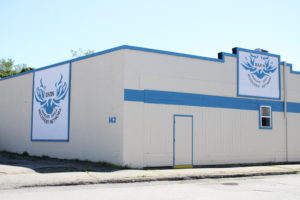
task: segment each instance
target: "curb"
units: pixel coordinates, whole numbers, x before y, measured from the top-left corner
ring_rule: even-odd
[[[190,180],[211,179],[233,178],[247,177],[262,176],[283,175],[287,175],[296,174],[300,172],[300,171],[287,171],[283,172],[261,172],[255,173],[239,174],[235,174],[213,175],[191,175],[181,176],[163,177],[159,177],[137,178],[133,178],[111,179],[104,180],[90,181],[86,181],[70,182],[66,182],[46,184],[40,184],[26,185],[14,187],[14,189],[28,188],[37,187],[44,187],[53,186],[51,187],[60,186],[69,186],[84,185],[103,184],[134,183],[148,182],[163,181],[179,181]]]

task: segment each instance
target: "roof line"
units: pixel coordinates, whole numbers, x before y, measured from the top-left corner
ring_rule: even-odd
[[[21,73],[14,75],[2,78],[0,78],[0,81],[24,75],[29,73],[33,73],[34,72],[39,71],[53,67],[69,63],[74,62],[96,56],[108,53],[119,50],[124,49],[124,47],[125,45],[121,46],[120,46],[105,50],[91,54],[84,56],[76,58],[71,59],[57,63],[43,67],[35,69]]]
[[[120,46],[119,46],[101,51],[95,53],[80,57],[71,59],[61,62],[50,65],[32,70],[14,75],[2,78],[0,78],[0,81],[5,80],[24,75],[38,71],[61,65],[68,63],[74,62],[85,59],[112,52],[119,50],[126,49],[141,51],[169,55],[184,57],[196,59],[204,60],[223,63],[225,60],[225,56],[236,57],[237,57],[237,55],[233,53],[220,52],[218,55],[218,58],[213,58],[188,54],[169,51],[160,50],[148,48],[134,46],[126,45],[122,45]],[[300,72],[295,71],[294,72],[292,68],[292,64],[288,64],[291,68],[291,73],[295,73],[300,74]],[[247,49],[237,48],[242,50],[253,51]]]
[[[171,55],[176,56],[186,57],[191,58],[205,60],[217,62],[224,62],[224,56],[228,56],[237,57],[235,56],[237,55],[228,53],[222,52],[218,53],[222,55],[223,56],[218,56],[218,58],[214,58],[208,57],[200,56],[189,54],[175,52],[169,51],[160,50],[148,48],[132,46],[127,45],[123,45],[124,48],[127,49],[141,51],[156,53],[163,54]]]
[[[284,63],[286,64],[286,66],[290,67],[290,73],[295,74],[300,74],[300,71],[295,71],[293,68],[293,64],[289,63],[281,62],[281,63],[279,64],[284,65]]]

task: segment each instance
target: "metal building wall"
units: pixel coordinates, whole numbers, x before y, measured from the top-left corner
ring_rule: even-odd
[[[96,161],[106,161],[118,164],[122,164],[122,139],[123,105],[123,66],[124,60],[123,51],[117,51],[72,62],[70,113],[70,137],[69,142],[45,142],[31,141],[31,122],[32,88],[33,78],[32,73],[26,74],[4,80],[0,80],[0,146],[0,150],[3,150],[21,153],[25,151],[33,155],[46,155],[61,158],[75,158]],[[109,117],[116,117],[116,123],[110,124]]]
[[[299,126],[300,122],[300,114],[298,113],[294,113],[295,109],[291,109],[287,109],[287,126],[286,130],[288,134],[286,139],[287,141],[288,147],[287,149],[288,161],[300,161],[300,130]],[[292,71],[292,65],[289,64],[289,66],[286,66],[286,75],[287,98],[287,102],[295,103],[299,103],[300,101],[300,89],[299,85],[300,81],[300,73]],[[288,103],[288,108],[289,108],[289,104]],[[290,107],[292,106],[291,104]]]
[[[157,53],[131,50],[126,50],[125,59],[125,89],[131,90],[141,94],[141,100],[126,100],[124,110],[124,163],[138,167],[153,166],[173,166],[173,118],[174,114],[193,115],[194,121],[194,128],[193,165],[200,165],[244,163],[281,162],[288,161],[299,161],[300,154],[298,145],[299,137],[297,125],[300,121],[300,113],[288,113],[288,142],[287,142],[282,100],[267,100],[266,102],[277,104],[272,113],[273,125],[272,129],[259,129],[259,107],[263,101],[250,98],[249,103],[258,109],[240,109],[224,108],[216,106],[195,106],[177,105],[176,101],[166,102],[164,95],[160,96],[154,91],[175,92],[175,96],[182,93],[212,95],[216,97],[230,97],[238,99],[249,99],[236,96],[237,82],[236,78],[237,60],[235,56],[225,56],[225,62],[206,59],[197,59]],[[287,78],[295,84],[300,82],[300,75],[295,75],[294,80]],[[294,93],[295,99],[290,99],[300,103],[300,98]],[[151,91],[156,94],[150,95]]]
[[[22,153],[20,152],[28,151],[30,147],[31,133],[31,117],[32,95],[32,87],[33,77],[32,73],[31,73],[9,79],[4,80],[0,80],[0,118],[0,149],[3,150]]]
[[[32,87],[32,72],[27,74],[0,81],[0,150],[19,152],[27,151],[31,154],[38,155],[46,155],[63,158],[74,158],[107,161],[114,163],[138,167],[153,166],[173,166],[173,155],[174,115],[193,115],[193,165],[294,161],[300,161],[299,132],[300,110],[297,106],[287,111],[287,126],[285,123],[282,100],[261,100],[236,96],[236,57],[227,54],[223,59],[200,58],[196,56],[178,56],[142,50],[132,50],[136,47],[122,46],[98,55],[80,60],[72,60],[72,70],[70,132],[70,142],[34,142],[30,141],[31,121]],[[300,103],[300,90],[299,86],[300,75],[289,71],[288,66],[286,75],[288,108],[292,108],[294,103]],[[269,130],[259,129],[259,105],[265,102],[272,104],[273,112],[273,127]],[[116,117],[117,123],[109,124],[109,117]],[[187,94],[193,94],[194,101],[191,105]],[[127,100],[127,93],[133,91],[133,99]]]

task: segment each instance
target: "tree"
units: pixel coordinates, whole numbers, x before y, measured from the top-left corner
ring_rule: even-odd
[[[17,74],[32,70],[35,68],[29,67],[25,64],[19,64],[15,65],[13,60],[9,58],[10,59],[0,59],[0,78],[1,78]]]
[[[30,67],[25,67],[21,69],[20,73],[26,72],[29,71],[34,70],[34,68]]]
[[[14,62],[13,60],[9,58],[10,59],[5,60],[7,59],[1,59],[0,62],[0,70],[3,71],[11,71],[13,68]]]
[[[77,49],[79,50],[70,50],[72,57],[76,57],[75,58],[84,56],[89,55],[95,53],[95,52],[94,50],[90,50],[90,49],[85,50],[81,48]]]

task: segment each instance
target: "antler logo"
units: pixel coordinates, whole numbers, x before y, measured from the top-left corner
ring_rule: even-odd
[[[40,80],[40,84],[36,89],[35,96],[35,100],[39,103],[41,107],[38,111],[41,118],[46,124],[52,124],[58,119],[61,112],[61,108],[60,105],[61,101],[65,98],[68,92],[68,86],[66,82],[63,82],[63,78],[62,74],[59,80],[59,81],[55,83],[55,91],[46,91],[46,85],[43,84],[43,80],[41,78]]]
[[[244,57],[244,62],[240,64],[242,65],[244,69],[248,71],[248,77],[251,83],[256,87],[260,87],[264,88],[265,87],[270,83],[272,76],[272,75],[277,69],[277,68],[272,61],[271,62],[268,56],[256,55],[250,54],[250,58],[249,56]]]

